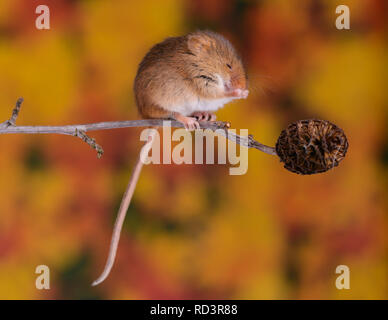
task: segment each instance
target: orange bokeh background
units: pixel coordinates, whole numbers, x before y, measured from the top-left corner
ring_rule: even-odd
[[[130,173],[140,148],[139,129],[122,129],[91,133],[106,152],[100,161],[94,151],[77,138],[55,135],[1,135],[0,141],[0,298],[5,299],[382,299],[388,298],[387,213],[388,144],[387,65],[387,3],[382,0],[329,1],[171,0],[117,1],[3,0],[0,9],[0,122],[7,120],[18,97],[25,98],[17,123],[21,125],[58,125],[116,120],[138,119],[132,89],[138,63],[151,46],[169,36],[180,35],[196,29],[210,29],[221,33],[237,47],[247,67],[250,80],[250,98],[228,105],[217,113],[218,119],[231,121],[233,128],[246,128],[262,143],[274,145],[281,130],[291,121],[313,117],[332,121],[346,131],[350,146],[347,156],[340,166],[324,174],[301,176],[286,171],[275,157],[249,149],[249,170],[244,176],[230,176],[229,165],[151,165],[144,168],[125,223],[115,266],[108,280],[98,287],[89,286],[104,266],[115,216]],[[51,30],[35,29],[35,7],[40,4],[48,4],[51,14]],[[338,4],[348,4],[351,14],[351,30],[337,30],[335,9]],[[50,290],[37,290],[35,268],[42,263],[50,268]],[[337,290],[335,268],[342,263],[350,268],[350,290]]]

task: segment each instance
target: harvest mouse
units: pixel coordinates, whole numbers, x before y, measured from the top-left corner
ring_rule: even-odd
[[[156,118],[175,119],[183,124],[187,130],[199,129],[199,121],[215,121],[215,116],[212,112],[234,99],[246,98],[248,96],[247,79],[241,60],[230,42],[220,35],[209,31],[196,31],[185,36],[169,38],[151,48],[140,64],[135,80],[134,86],[136,101],[140,114],[145,118]],[[113,231],[108,257],[102,274],[93,282],[93,286],[97,285],[104,281],[113,267],[123,223],[143,165],[142,154],[147,154],[154,138],[155,132],[149,135],[148,140],[141,151],[121,203]]]
[[[134,88],[137,107],[143,118],[159,118],[174,119],[182,123],[189,130],[199,129],[199,121],[214,121],[216,117],[212,112],[222,107],[227,103],[235,99],[247,98],[248,94],[247,85],[247,77],[241,60],[231,43],[221,35],[210,31],[198,31],[179,37],[170,37],[152,47],[140,63],[134,84]]]

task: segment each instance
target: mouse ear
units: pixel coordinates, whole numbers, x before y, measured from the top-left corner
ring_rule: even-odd
[[[212,45],[212,39],[209,38],[202,35],[193,34],[188,36],[188,46],[189,50],[195,54],[205,51],[207,51]]]

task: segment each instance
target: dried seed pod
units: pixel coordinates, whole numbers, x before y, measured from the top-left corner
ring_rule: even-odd
[[[276,152],[285,168],[293,172],[300,174],[312,174],[324,172],[338,165],[341,160],[345,157],[348,147],[348,141],[342,129],[328,121],[311,119],[312,120],[300,120],[289,125],[286,129],[281,132],[276,144]]]

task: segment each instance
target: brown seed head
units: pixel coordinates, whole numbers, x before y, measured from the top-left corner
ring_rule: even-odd
[[[276,144],[276,151],[281,161],[286,169],[299,174],[312,174],[324,172],[338,165],[341,160],[345,157],[348,147],[348,142],[343,130],[328,121],[311,119],[313,120],[300,120],[289,125],[286,129],[281,132]]]

